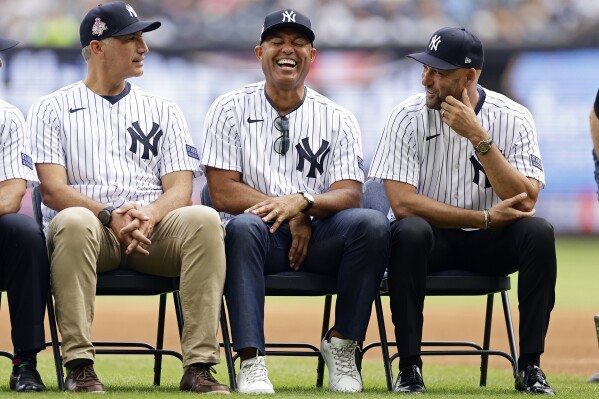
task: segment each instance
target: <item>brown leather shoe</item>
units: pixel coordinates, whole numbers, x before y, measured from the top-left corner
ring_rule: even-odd
[[[84,364],[86,365],[81,365],[69,370],[65,382],[65,391],[80,392],[105,393],[105,390],[103,385],[98,378],[95,372],[92,364]]]
[[[192,366],[185,367],[185,371],[180,383],[180,390],[185,391],[189,391],[199,393],[230,394],[228,386],[221,384],[213,377],[212,373],[217,373],[211,366]]]

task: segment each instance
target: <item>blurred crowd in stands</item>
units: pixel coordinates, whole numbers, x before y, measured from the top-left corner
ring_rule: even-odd
[[[295,0],[130,0],[131,4],[142,19],[156,19],[163,22],[162,28],[147,41],[155,47],[175,49],[246,49],[258,41],[260,25],[265,15],[273,10],[292,7],[311,17],[318,47],[367,48],[402,46],[419,46],[427,42],[433,31],[442,26],[463,26],[474,32],[490,47],[576,47],[599,45],[599,0]],[[77,47],[80,20],[89,8],[98,4],[102,0],[0,0],[0,27],[2,34],[19,39],[25,46],[40,47]]]

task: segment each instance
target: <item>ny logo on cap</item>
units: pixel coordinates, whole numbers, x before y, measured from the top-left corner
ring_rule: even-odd
[[[290,10],[283,12],[283,18],[282,22],[295,22],[296,13]]]
[[[434,35],[431,39],[429,46],[429,49],[432,51],[437,51],[439,43],[441,42],[441,37],[437,35]]]
[[[472,60],[468,57],[465,58],[465,63],[467,64],[472,62]]]
[[[106,29],[108,28],[106,24],[98,17],[99,18],[95,18],[95,21],[92,27],[92,35],[96,35],[101,36]]]
[[[129,13],[131,17],[133,17],[137,18],[138,16],[134,10],[131,5],[127,4],[126,5],[126,9]]]

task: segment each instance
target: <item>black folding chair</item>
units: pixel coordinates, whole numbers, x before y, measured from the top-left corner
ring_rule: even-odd
[[[164,277],[145,274],[128,269],[119,268],[113,271],[98,274],[96,290],[96,295],[103,296],[139,296],[160,295],[156,346],[143,342],[103,341],[93,342],[97,354],[142,355],[154,355],[154,385],[160,385],[161,376],[162,356],[167,355],[173,356],[182,361],[182,356],[179,352],[163,349],[167,295],[172,292],[180,339],[183,331],[183,316],[179,288],[179,277]],[[61,391],[64,387],[64,379],[58,334],[52,295],[50,292],[48,300],[48,315],[51,339],[47,346],[52,346],[55,359],[58,386]],[[33,209],[35,218],[40,225],[42,224],[41,204],[42,200],[38,186],[32,190]]]
[[[507,291],[511,289],[510,276],[499,277],[479,275],[463,270],[449,270],[427,276],[426,291],[426,296],[472,296],[487,295],[486,312],[482,346],[476,343],[465,341],[423,341],[421,346],[442,347],[472,348],[471,349],[422,350],[421,355],[470,355],[481,356],[481,365],[480,386],[486,386],[488,363],[488,355],[494,355],[504,357],[511,363],[514,375],[517,376],[517,353],[508,296]],[[375,307],[381,339],[381,342],[375,342],[365,346],[362,353],[376,346],[382,346],[387,387],[390,391],[393,387],[393,378],[391,364],[399,355],[389,356],[389,345],[396,346],[397,342],[386,342],[386,332],[380,295],[389,295],[388,282],[386,275],[381,284],[380,294],[375,300]],[[497,350],[490,350],[490,341],[494,296],[495,292],[501,295],[510,353]],[[363,202],[365,208],[375,209],[387,214],[390,208],[383,185],[377,181],[369,180],[365,183]]]
[[[332,299],[337,290],[337,279],[333,277],[298,271],[288,271],[265,276],[265,296],[324,296],[325,298],[322,328],[320,336],[320,341],[329,329]],[[324,374],[324,361],[317,346],[308,343],[286,342],[266,342],[266,356],[309,356],[318,357],[316,387],[322,387]],[[233,353],[227,317],[223,300],[223,306],[221,310],[221,328],[223,341],[221,345],[224,349],[231,389],[236,391],[237,387],[236,383],[235,362],[239,356]],[[201,201],[203,205],[213,207],[207,184],[201,190]]]

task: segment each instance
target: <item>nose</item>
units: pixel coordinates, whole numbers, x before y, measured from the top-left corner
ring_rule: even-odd
[[[421,80],[423,86],[427,86],[430,84],[431,80],[431,76],[430,69],[423,69],[422,73]]]
[[[149,48],[147,45],[147,44],[144,39],[140,37],[138,43],[138,52],[141,54],[146,54],[149,52]]]

